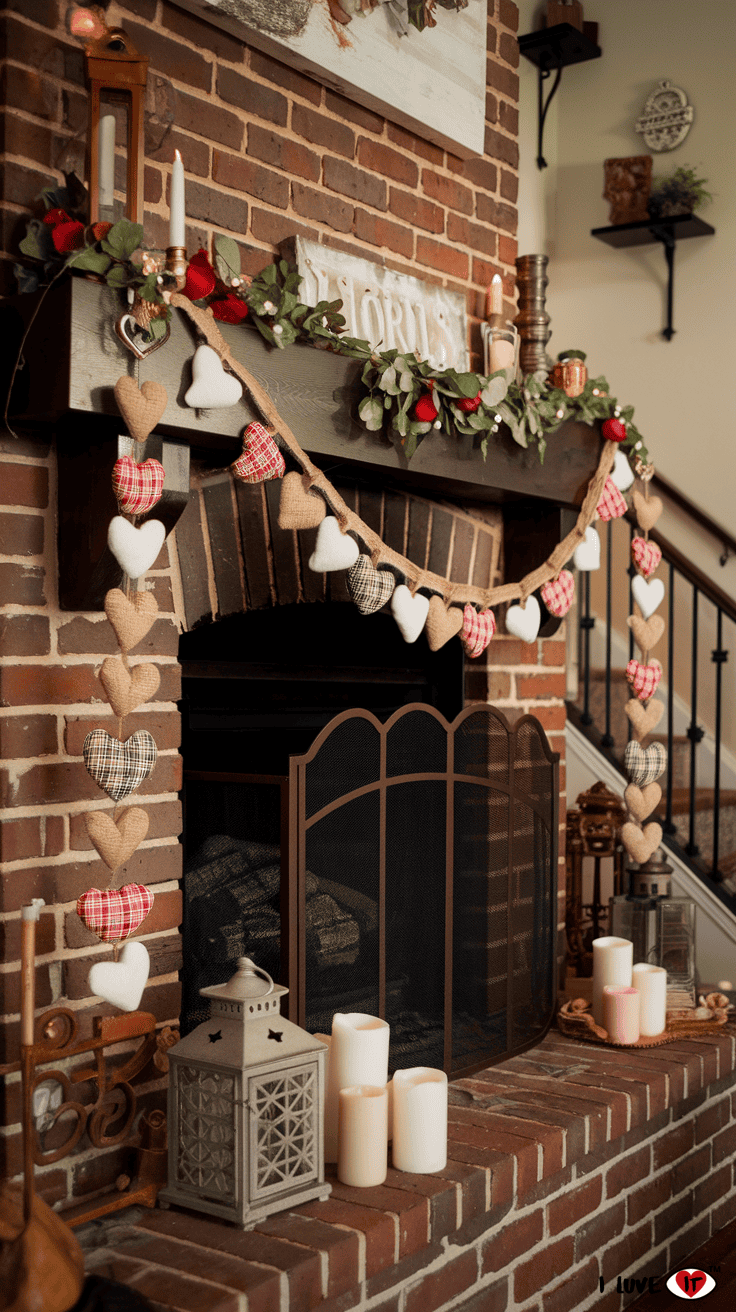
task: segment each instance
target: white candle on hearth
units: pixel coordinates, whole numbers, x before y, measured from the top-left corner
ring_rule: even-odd
[[[355,1187],[369,1187],[380,1185],[386,1179],[387,1167],[388,1092],[386,1086],[357,1085],[341,1089],[339,1093],[339,1143],[337,1165],[338,1178],[342,1183]]]
[[[338,1161],[338,1121],[339,1093],[341,1089],[358,1085],[385,1086],[388,1078],[388,1054],[390,1027],[385,1021],[366,1013],[336,1013],[333,1018],[326,1086],[325,1113],[325,1162]]]
[[[614,936],[606,936],[593,940],[593,973],[592,1006],[594,1021],[600,1026],[603,1022],[602,992],[605,985],[616,985],[630,987],[632,980],[633,942]]]
[[[636,1043],[640,1036],[639,1017],[639,990],[632,987],[612,985],[604,985],[602,995],[603,1027],[607,1032],[610,1040],[616,1043],[627,1044]]]
[[[98,138],[98,212],[101,216],[103,210],[110,211],[114,203],[115,161],[115,136],[116,128],[114,115],[104,115],[99,119]]]
[[[185,227],[185,199],[184,168],[180,152],[176,149],[171,178],[170,213],[169,246],[186,246]]]
[[[447,1158],[448,1080],[445,1072],[435,1068],[417,1067],[394,1072],[393,1081],[394,1089],[393,1112],[393,1165],[400,1170],[415,1173],[433,1173],[445,1169]]]
[[[640,1035],[651,1037],[662,1034],[666,1026],[667,970],[663,967],[641,962],[634,965],[632,971],[632,984],[639,990],[640,1000]]]

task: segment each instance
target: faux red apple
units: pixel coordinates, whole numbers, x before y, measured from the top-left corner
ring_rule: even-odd
[[[438,417],[438,411],[433,399],[432,393],[428,391],[421,395],[416,403],[414,410],[414,415],[415,419],[421,422],[432,422]]]
[[[184,294],[193,300],[205,298],[214,290],[217,281],[217,277],[206,250],[202,247],[191,259],[188,266],[184,290]]]
[[[232,293],[230,293],[223,298],[212,302],[211,307],[214,319],[235,325],[248,315],[248,308],[244,301]]]
[[[474,398],[461,398],[455,403],[457,408],[466,413],[475,413],[481,405],[481,394],[480,390]]]
[[[617,442],[621,442],[625,440],[627,433],[625,424],[617,417],[613,417],[605,420],[602,425],[602,436],[607,440]]]

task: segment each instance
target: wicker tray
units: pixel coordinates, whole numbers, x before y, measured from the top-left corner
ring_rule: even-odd
[[[709,993],[699,1007],[666,1012],[666,1030],[660,1035],[640,1038],[635,1044],[623,1044],[611,1040],[605,1030],[594,1021],[590,1003],[581,998],[566,1001],[557,1013],[557,1026],[564,1035],[590,1043],[621,1048],[647,1048],[664,1045],[683,1038],[700,1037],[716,1032],[734,1016],[730,1001],[723,993]]]

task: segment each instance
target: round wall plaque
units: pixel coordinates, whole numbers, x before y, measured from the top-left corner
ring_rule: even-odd
[[[644,136],[645,144],[654,152],[672,151],[683,142],[693,122],[694,110],[687,102],[687,95],[682,89],[675,86],[667,79],[663,79],[646,100],[643,112],[636,121],[635,130]]]

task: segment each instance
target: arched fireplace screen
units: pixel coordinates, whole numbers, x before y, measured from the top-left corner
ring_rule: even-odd
[[[501,712],[488,705],[467,707],[450,726],[432,707],[414,704],[397,711],[384,726],[368,711],[352,710],[339,715],[321,732],[306,755],[291,758],[289,785],[289,981],[297,995],[296,1020],[311,1032],[329,1031],[334,1011],[361,1011],[384,1016],[391,1025],[391,1066],[430,1065],[457,1077],[537,1043],[550,1024],[554,1007],[557,886],[558,763],[539,722],[526,715],[512,729]],[[331,924],[314,912],[316,899],[331,896],[342,912]]]

